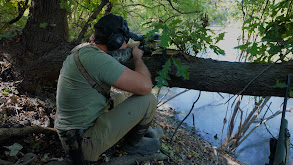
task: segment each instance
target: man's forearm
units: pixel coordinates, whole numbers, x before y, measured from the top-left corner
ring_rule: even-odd
[[[146,78],[147,78],[147,80],[151,83],[152,83],[151,80],[151,75],[148,69],[141,58],[136,58],[135,60],[134,58],[135,71],[141,74]]]

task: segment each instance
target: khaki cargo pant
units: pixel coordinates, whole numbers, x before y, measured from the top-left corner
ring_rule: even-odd
[[[133,128],[137,124],[143,125],[147,124],[152,121],[153,118],[156,111],[156,106],[157,102],[155,96],[151,93],[145,96],[140,96],[134,95],[126,99],[123,94],[117,94],[112,97],[114,101],[114,107],[113,109],[102,114],[98,117],[93,126],[89,128],[81,135],[83,139],[82,142],[82,147],[84,159],[88,161],[97,161],[100,155],[116,143]]]

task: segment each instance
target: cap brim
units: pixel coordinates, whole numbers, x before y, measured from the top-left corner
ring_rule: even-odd
[[[128,33],[128,37],[134,39],[132,40],[137,40],[139,38],[137,34],[130,32]]]

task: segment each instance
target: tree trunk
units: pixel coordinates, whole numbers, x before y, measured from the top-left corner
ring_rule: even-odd
[[[182,65],[188,65],[191,67],[187,70],[190,72],[189,80],[185,80],[181,77],[176,76],[177,68],[172,64],[170,73],[171,81],[168,81],[170,87],[176,87],[192,89],[204,91],[229,93],[232,94],[236,94],[243,90],[254,78],[255,80],[241,93],[245,95],[262,96],[284,96],[284,89],[272,87],[276,84],[277,79],[282,83],[286,83],[286,78],[288,74],[293,74],[293,61],[274,64],[264,63],[250,63],[230,62],[190,57],[188,62],[182,55],[177,55],[172,57],[180,61]],[[63,44],[59,44],[57,48],[51,51],[46,55],[34,60],[24,71],[25,76],[22,85],[27,91],[35,91],[43,85],[47,85],[56,81],[63,62],[73,46],[64,42]],[[154,79],[161,67],[161,55],[154,55],[143,58],[152,75],[153,83],[155,83]],[[0,49],[0,53],[5,55],[9,54],[9,49]],[[132,60],[129,60],[125,65],[133,69],[133,64]]]
[[[51,85],[57,80],[60,69],[62,65],[62,61],[65,59],[69,52],[74,46],[68,43],[69,37],[69,32],[67,18],[67,10],[59,8],[61,0],[32,0],[30,8],[29,18],[23,30],[20,43],[11,42],[7,45],[2,45],[4,50],[3,55],[7,59],[13,64],[16,75],[16,79],[22,80],[21,86],[25,91],[32,92],[38,92],[43,85]]]
[[[187,70],[190,72],[190,76],[189,80],[183,80],[182,76],[180,78],[176,76],[177,68],[172,64],[172,69],[169,73],[171,81],[168,81],[169,87],[178,87],[199,90],[203,91],[220,92],[234,94],[241,92],[252,80],[252,82],[242,93],[243,95],[264,96],[285,96],[285,90],[280,88],[273,87],[276,83],[277,78],[282,83],[286,83],[287,76],[288,74],[293,75],[293,61],[273,64],[265,63],[245,63],[235,62],[219,61],[210,59],[206,59],[194,57],[190,57],[188,62],[182,55],[172,57],[180,61],[182,65],[188,65],[191,67]],[[153,82],[157,72],[161,66],[161,56],[154,55],[150,58],[145,58],[144,60],[153,76],[152,75]],[[126,66],[133,67],[129,62]],[[293,82],[291,78],[291,85]]]
[[[57,45],[69,39],[69,34],[67,18],[67,13],[65,9],[60,9],[60,4],[61,0],[32,0],[31,5],[29,9],[30,11],[29,18],[23,30],[23,35],[22,40],[28,51],[38,58],[42,56],[53,49],[55,49]]]

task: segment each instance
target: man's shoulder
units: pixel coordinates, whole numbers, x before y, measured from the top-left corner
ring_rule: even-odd
[[[82,46],[79,51],[82,52],[88,53],[92,53],[107,54],[105,52],[101,50],[97,47],[93,45],[89,44],[85,44],[87,45]]]

